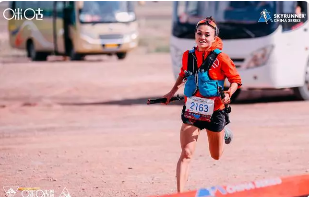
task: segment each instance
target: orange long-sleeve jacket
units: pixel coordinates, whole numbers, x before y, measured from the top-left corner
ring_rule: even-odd
[[[227,78],[230,83],[237,83],[239,89],[241,86],[241,78],[237,71],[237,70],[233,62],[229,57],[228,55],[222,52],[217,56],[217,58],[209,70],[209,75],[212,80],[224,80]],[[195,47],[195,53],[197,60],[197,64],[198,68],[200,67],[211,51],[217,48],[221,50],[222,50],[223,46],[222,40],[218,37],[217,36],[214,42],[213,42],[211,47],[206,51],[198,51],[198,47]],[[189,50],[188,50],[184,52],[182,59],[182,66],[180,71],[179,76],[184,77],[185,77],[185,70],[187,70],[188,62],[188,58]],[[220,109],[220,110],[224,109],[224,105],[220,98],[218,97],[209,97],[209,99],[214,99],[215,103],[214,109],[215,111]],[[203,97],[200,93],[198,90],[194,96],[199,97]],[[185,102],[187,98],[185,96]],[[203,53],[204,55],[204,60],[203,57]]]

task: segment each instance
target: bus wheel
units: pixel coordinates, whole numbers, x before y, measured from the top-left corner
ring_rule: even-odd
[[[116,53],[118,59],[121,60],[126,58],[127,52],[123,52],[119,53]]]
[[[84,56],[81,55],[74,52],[71,52],[70,55],[70,60],[75,61],[79,61],[84,60]]]
[[[71,61],[77,61],[84,60],[84,57],[86,56],[76,53],[76,52],[74,48],[73,44],[71,40],[67,40],[66,47],[67,51],[66,49],[66,54],[69,56]]]
[[[35,47],[32,41],[30,39],[27,43],[27,51],[28,57],[30,57],[32,61],[46,61],[47,59],[48,54],[46,53],[41,52],[37,52],[35,49]]]
[[[71,49],[70,56],[70,60],[75,61],[79,61],[84,60],[84,56],[80,54],[75,53],[74,49]]]
[[[305,82],[303,86],[294,88],[293,90],[295,95],[298,98],[296,99],[303,100],[309,100],[309,63],[308,63],[305,74]]]
[[[75,52],[74,48],[71,44],[70,50],[69,57],[70,55],[70,60],[75,61],[77,61],[84,60],[84,56]]]

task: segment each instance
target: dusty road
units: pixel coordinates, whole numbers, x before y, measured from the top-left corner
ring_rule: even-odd
[[[132,52],[128,58],[120,63],[113,57],[105,57],[100,61],[96,58],[83,62],[68,62],[52,61],[44,63],[9,63],[0,66],[0,186],[38,187],[55,191],[57,197],[65,186],[73,197],[102,197],[145,196],[175,192],[175,167],[180,153],[179,142],[180,117],[181,103],[167,106],[161,105],[146,106],[145,101],[150,97],[158,97],[166,93],[174,82],[169,54],[149,54],[145,57]],[[309,102],[287,101],[278,102],[240,103],[232,105],[231,126],[235,133],[233,144],[227,145],[221,161],[213,161],[208,154],[206,133],[201,133],[192,165],[187,189],[194,189],[198,187],[254,180],[260,178],[308,173],[309,125]]]

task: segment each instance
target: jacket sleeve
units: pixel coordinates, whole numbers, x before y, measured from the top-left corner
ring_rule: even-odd
[[[182,60],[182,65],[179,75],[180,76],[184,78],[185,76],[185,70],[187,70],[188,55],[188,52],[190,51],[186,51],[183,53]]]
[[[238,88],[240,88],[242,84],[241,82],[241,78],[233,62],[228,55],[222,53],[223,64],[222,64],[221,68],[224,74],[227,78],[230,83],[236,83],[238,84]]]

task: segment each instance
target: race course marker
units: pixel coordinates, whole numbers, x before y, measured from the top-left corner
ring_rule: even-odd
[[[164,195],[158,197],[224,197],[271,197],[309,197],[309,174],[304,174],[306,175],[301,175],[288,177],[276,178],[263,179],[250,182],[246,182],[238,184],[221,186],[216,186],[205,188],[203,188],[193,191],[186,192],[178,194]]]

